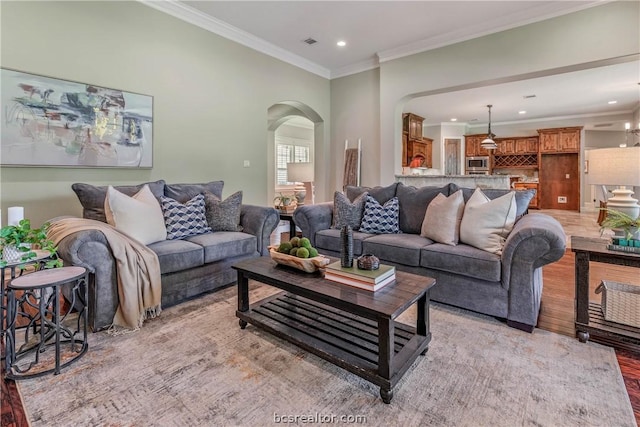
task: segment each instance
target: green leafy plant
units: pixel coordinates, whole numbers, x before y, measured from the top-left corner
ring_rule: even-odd
[[[273,202],[277,204],[275,205],[279,207],[284,207],[290,205],[292,201],[296,198],[292,195],[286,195],[281,192],[279,195],[274,198]]]
[[[604,209],[608,213],[601,225],[600,232],[603,233],[605,229],[620,229],[624,231],[626,240],[632,239],[634,234],[640,226],[640,217],[634,219],[626,213],[612,209]]]
[[[0,228],[0,267],[5,267],[7,263],[2,256],[5,248],[11,246],[15,247],[17,251],[22,252],[21,261],[26,263],[37,256],[33,249],[40,249],[50,253],[49,259],[45,263],[44,268],[52,268],[62,266],[62,260],[57,257],[57,248],[52,241],[47,238],[47,230],[50,224],[46,223],[39,228],[31,228],[31,222],[27,219],[23,219],[16,225],[11,225]]]

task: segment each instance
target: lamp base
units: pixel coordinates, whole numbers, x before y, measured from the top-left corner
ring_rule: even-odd
[[[305,188],[303,187],[296,187],[294,191],[294,195],[296,199],[297,205],[298,206],[304,205],[307,193]]]
[[[634,219],[640,217],[640,206],[637,199],[631,197],[633,191],[622,186],[612,191],[613,197],[608,198],[607,203],[607,209],[610,209],[625,213]]]

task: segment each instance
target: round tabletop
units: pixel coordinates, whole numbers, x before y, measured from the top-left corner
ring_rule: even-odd
[[[41,270],[13,279],[8,286],[8,288],[17,290],[38,288],[58,285],[67,283],[82,278],[86,273],[86,269],[82,267],[73,267],[65,267]]]

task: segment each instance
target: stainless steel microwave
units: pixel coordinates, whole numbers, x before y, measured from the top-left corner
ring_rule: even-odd
[[[466,171],[470,172],[471,171],[489,171],[489,156],[475,156],[473,157],[466,157]]]

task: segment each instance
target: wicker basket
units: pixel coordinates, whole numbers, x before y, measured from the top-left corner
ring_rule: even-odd
[[[632,326],[635,327],[640,327],[640,286],[608,281],[603,280],[596,290],[595,293],[602,293],[602,301],[601,305],[605,320]]]

